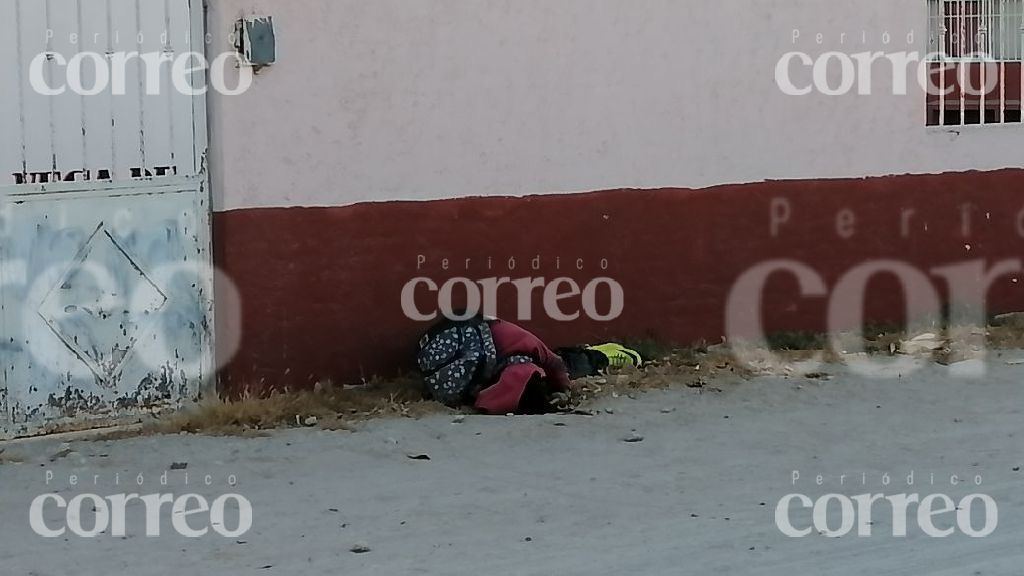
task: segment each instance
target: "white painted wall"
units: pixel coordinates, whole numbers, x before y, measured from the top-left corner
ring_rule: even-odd
[[[220,210],[262,206],[345,205],[355,202],[581,191],[621,187],[695,187],[769,179],[843,177],[1021,167],[1024,126],[971,127],[958,131],[925,128],[924,95],[900,96],[793,97],[782,94],[773,78],[779,56],[794,49],[810,52],[927,49],[927,6],[925,0],[827,2],[818,0],[489,0],[212,0],[210,27],[215,36],[211,51],[225,50],[233,20],[244,13],[273,15],[278,29],[279,63],[261,73],[247,95],[211,98],[215,188]],[[882,46],[881,35],[888,31],[894,39],[891,47]],[[804,38],[794,46],[790,34],[799,28]],[[906,48],[906,35],[913,30],[916,45]],[[883,72],[876,80],[879,89],[890,83]],[[816,45],[814,35],[825,33],[825,45]],[[859,43],[863,31],[869,36],[868,46]]]

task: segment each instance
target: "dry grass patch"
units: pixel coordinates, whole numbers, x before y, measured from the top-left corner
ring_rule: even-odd
[[[388,381],[376,380],[360,388],[319,385],[312,391],[279,392],[267,397],[247,396],[234,401],[210,400],[190,410],[160,417],[140,430],[121,430],[100,438],[105,439],[151,434],[195,433],[210,435],[256,436],[273,429],[293,427],[315,427],[334,430],[346,430],[354,423],[380,417],[417,417],[453,411],[437,403],[423,400],[421,381],[413,376]],[[738,361],[729,346],[724,344],[678,349],[652,342],[632,343],[636,348],[643,348],[647,361],[642,369],[613,370],[604,375],[577,380],[569,394],[557,395],[553,404],[556,409],[564,411],[584,411],[593,400],[609,397],[633,396],[644,391],[684,387],[701,391],[720,392],[729,379],[748,379],[762,374],[798,378],[829,379],[827,372],[804,370],[802,363],[817,356],[827,364],[842,364],[848,350],[833,350],[832,339],[820,335],[794,332],[773,334],[768,340],[769,348],[745,348],[742,362]],[[974,357],[974,349],[985,344],[996,349],[1024,348],[1024,314],[1000,316],[987,328],[936,328],[933,332],[920,334],[893,328],[877,327],[865,329],[864,335],[840,334],[835,340],[839,348],[860,349],[868,354],[921,356],[943,363],[951,363]]]
[[[998,349],[1024,349],[1024,313],[999,315],[993,319],[987,333],[987,337],[991,346]]]
[[[287,391],[274,393],[266,397],[246,396],[235,401],[209,400],[191,409],[160,419],[145,430],[150,433],[196,433],[210,435],[261,435],[267,430],[291,427],[316,427],[335,430],[348,429],[352,423],[378,417],[416,417],[448,410],[439,404],[423,400],[421,383],[412,377],[388,381],[375,381],[360,387],[337,387],[327,384],[318,384],[313,391]]]
[[[610,369],[608,374],[576,380],[572,390],[567,394],[556,395],[554,404],[557,409],[565,411],[577,411],[585,408],[592,401],[603,398],[633,397],[645,391],[685,387],[702,391],[708,390],[719,392],[724,377],[749,378],[754,373],[736,363],[730,351],[724,346],[707,347],[699,346],[666,352],[661,357],[647,360],[642,368]]]

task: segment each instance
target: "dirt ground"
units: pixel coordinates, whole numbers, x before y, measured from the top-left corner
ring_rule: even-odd
[[[62,443],[55,439],[7,444],[0,453],[0,573],[21,576],[91,575],[432,574],[442,575],[753,574],[771,575],[842,574],[1017,575],[1024,564],[1024,514],[1021,381],[1023,352],[1001,352],[975,364],[973,377],[924,360],[882,370],[885,377],[866,378],[831,364],[812,374],[792,373],[746,379],[726,372],[707,385],[603,395],[587,408],[593,413],[509,418],[438,413],[418,419],[379,419],[358,424],[352,431],[298,428],[252,438],[179,435]],[[789,493],[854,495],[866,493],[945,493],[957,499],[975,491],[989,495],[998,505],[998,529],[984,539],[958,534],[937,540],[912,527],[906,538],[893,537],[892,517],[875,514],[870,536],[788,538],[775,523],[775,505]],[[108,496],[125,493],[197,493],[210,500],[232,491],[252,502],[253,526],[245,535],[227,538],[215,533],[189,540],[174,531],[170,512],[160,516],[161,536],[145,537],[145,508],[138,501],[127,505],[126,536],[41,538],[29,525],[32,500],[43,494]],[[66,512],[51,504],[43,515],[49,527],[67,525]],[[949,486],[951,475],[982,478],[982,485]],[[917,484],[909,488],[905,479],[913,470]],[[204,525],[201,513],[191,524]]]

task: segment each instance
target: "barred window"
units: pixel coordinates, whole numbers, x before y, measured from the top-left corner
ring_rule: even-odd
[[[1004,124],[1021,122],[1021,95],[1024,82],[1021,72],[1021,63],[1024,58],[1024,0],[929,0],[929,42],[931,82],[928,92],[928,125]]]

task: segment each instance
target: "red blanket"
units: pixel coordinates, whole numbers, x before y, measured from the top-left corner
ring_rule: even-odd
[[[526,330],[514,324],[500,320],[491,321],[491,328],[497,353],[499,359],[515,355],[529,355],[535,362],[528,364],[516,364],[503,369],[496,383],[480,392],[476,401],[476,408],[488,414],[505,414],[519,411],[520,402],[531,380],[536,376],[542,378],[551,392],[568,391],[570,384],[567,370],[561,359],[538,338]]]

